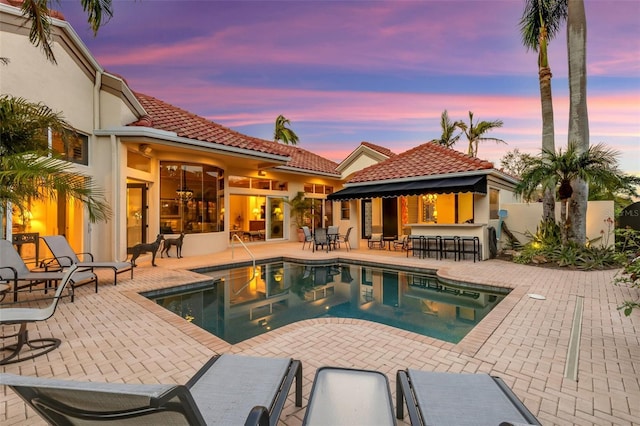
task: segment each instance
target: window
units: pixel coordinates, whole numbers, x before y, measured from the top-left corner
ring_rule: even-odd
[[[304,183],[304,191],[305,193],[316,194],[331,194],[335,191],[334,190],[333,186],[321,184],[308,183]]]
[[[212,166],[201,164],[174,162],[160,162],[160,220],[161,232],[174,234],[182,232],[187,233],[219,232],[224,230],[224,214],[222,210],[224,203],[224,186],[224,174],[222,169]]]
[[[61,155],[64,160],[75,163],[84,165],[88,165],[88,136],[70,130],[65,133],[64,139],[61,134],[57,132],[53,132],[51,138],[51,147],[54,152]]]
[[[349,201],[341,201],[341,219],[344,220],[349,220],[350,218],[350,212]]]
[[[288,183],[284,181],[273,180],[260,177],[231,176],[229,177],[229,187],[238,188],[248,188],[264,190],[285,191],[288,189]]]
[[[422,210],[421,221],[425,223],[437,223],[438,212],[437,211],[437,204],[438,194],[426,194],[421,197],[422,201]]]
[[[490,214],[490,219],[499,219],[499,190],[494,188],[490,188],[489,190]]]

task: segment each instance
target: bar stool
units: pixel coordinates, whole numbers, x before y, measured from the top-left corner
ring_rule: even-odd
[[[459,260],[459,254],[460,252],[459,247],[459,243],[460,237],[456,236],[444,236],[440,238],[440,259],[447,258],[447,253],[453,253],[455,261]]]
[[[413,236],[411,235],[407,238],[409,243],[407,249],[407,258],[409,255],[410,250],[413,256],[417,256],[420,258],[424,258],[425,236]]]
[[[436,259],[439,259],[440,254],[441,240],[441,236],[430,236],[426,237],[425,246],[425,251],[426,257],[431,258],[431,253],[435,254]]]
[[[476,237],[461,237],[459,240],[459,251],[458,255],[459,259],[463,260],[466,254],[473,254],[473,258],[474,264],[476,261],[476,256],[479,261],[480,259],[480,244],[479,237],[475,236]]]

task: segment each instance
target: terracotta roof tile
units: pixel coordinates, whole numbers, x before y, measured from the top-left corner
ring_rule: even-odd
[[[336,170],[339,164],[321,156],[296,146],[286,145],[280,145],[280,148],[290,156],[291,160],[286,165],[287,167],[291,167],[303,170],[307,170],[331,174],[335,174],[339,178],[339,174]]]
[[[367,147],[385,156],[390,157],[396,156],[397,154],[393,152],[389,149],[369,142],[364,141],[360,144]]]
[[[248,136],[150,96],[135,92],[135,96],[148,114],[128,125],[133,126],[141,126],[174,132],[181,137],[255,151],[264,153],[290,157],[290,161],[285,166],[312,172],[339,174],[335,171],[338,164],[296,146],[289,146],[266,140]]]
[[[148,115],[129,125],[136,126],[148,126],[150,121],[152,128],[174,132],[180,137],[245,149],[276,155],[285,155],[277,144],[253,137],[247,136],[189,112],[152,97],[136,92],[135,95]]]
[[[414,177],[420,177],[492,169],[493,163],[469,156],[453,149],[447,148],[432,142],[428,142],[375,165],[370,166],[356,173],[347,183],[367,182]]]

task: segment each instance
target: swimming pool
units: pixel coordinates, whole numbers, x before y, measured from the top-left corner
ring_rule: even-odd
[[[449,285],[438,280],[434,275],[386,266],[354,263],[336,263],[308,264],[289,261],[278,261],[256,265],[255,274],[252,265],[202,272],[212,277],[213,282],[144,293],[146,297],[215,335],[233,344],[301,320],[324,317],[357,318],[384,324],[450,342],[457,343],[497,305],[508,292],[465,285]]]

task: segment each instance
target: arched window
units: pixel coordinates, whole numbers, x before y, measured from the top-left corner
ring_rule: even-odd
[[[224,171],[218,167],[202,164],[178,162],[173,161],[169,162],[162,161],[160,165],[160,221],[161,233],[189,233],[220,232],[224,230],[224,215],[223,211],[224,203]]]

